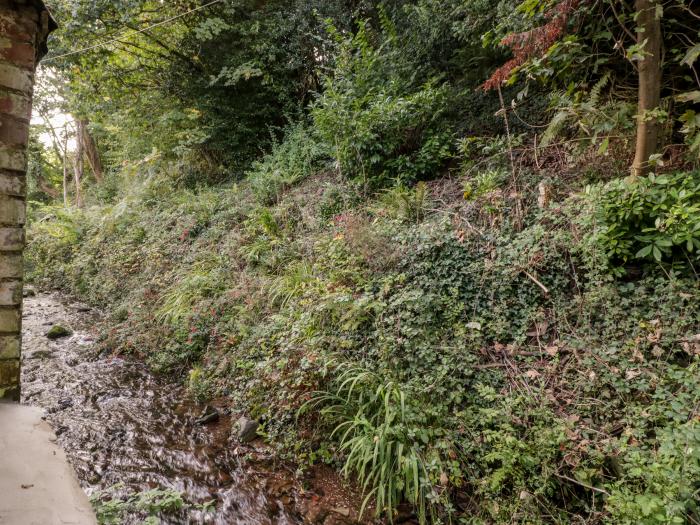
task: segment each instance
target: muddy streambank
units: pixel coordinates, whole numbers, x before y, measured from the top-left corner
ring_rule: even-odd
[[[217,406],[220,416],[217,421],[202,425],[194,423],[206,411],[206,406],[191,400],[181,386],[151,374],[140,361],[111,356],[98,355],[94,345],[94,327],[100,318],[96,312],[72,303],[57,295],[42,294],[25,299],[22,386],[23,403],[41,407],[76,471],[81,485],[88,494],[106,490],[125,495],[157,489],[179,491],[189,505],[182,510],[160,516],[161,523],[184,524],[312,524],[337,525],[357,522],[357,500],[332,477],[317,473],[304,480],[297,479],[289,467],[277,461],[262,443],[240,444],[233,427],[238,415],[225,406]],[[74,334],[50,341],[45,335],[54,324],[69,326]],[[124,523],[142,523],[144,514],[135,510],[122,519]],[[213,501],[213,507],[202,506]]]

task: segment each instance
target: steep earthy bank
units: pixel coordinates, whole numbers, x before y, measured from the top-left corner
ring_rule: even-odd
[[[647,265],[628,266],[624,280],[609,276],[615,260],[600,248],[612,219],[602,211],[621,186],[616,182],[572,194],[576,183],[547,187],[552,199],[540,210],[534,184],[523,178],[524,199],[488,172],[464,187],[450,177],[411,189],[397,188],[360,201],[355,186],[328,175],[319,175],[284,193],[275,205],[261,205],[247,184],[194,191],[173,190],[164,177],[152,176],[114,206],[67,211],[57,207],[37,210],[30,233],[30,268],[34,281],[41,286],[62,288],[109,312],[98,343],[105,351],[142,358],[154,369],[178,376],[196,397],[222,397],[264,423],[260,432],[281,456],[304,467],[323,461],[366,483],[382,507],[408,499],[417,511],[500,523],[516,515],[518,521],[633,523],[637,516],[657,516],[660,523],[694,513],[700,433],[698,414],[700,331],[700,290],[695,276]],[[697,173],[674,181],[697,181]],[[653,192],[651,183],[634,192]]]
[[[699,6],[686,1],[472,0],[128,0],[53,0],[60,29],[37,97],[48,145],[35,142],[30,152],[29,274],[40,287],[62,289],[106,310],[97,345],[108,355],[130,356],[184,386],[190,396],[221,401],[260,423],[259,436],[302,474],[322,465],[353,480],[379,519],[440,524],[635,524],[700,523],[699,341],[700,337],[700,143]],[[50,125],[51,111],[75,115],[75,125],[61,130]]]

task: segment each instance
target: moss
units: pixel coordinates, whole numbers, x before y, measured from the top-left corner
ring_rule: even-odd
[[[52,326],[48,332],[47,331],[46,337],[52,340],[70,336],[73,334],[73,331],[59,324],[55,324],[57,325]]]

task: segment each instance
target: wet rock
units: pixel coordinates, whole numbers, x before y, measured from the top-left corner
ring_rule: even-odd
[[[245,443],[249,443],[257,438],[257,430],[259,426],[258,421],[249,419],[244,416],[238,419],[236,424],[238,433],[237,435],[240,442]]]
[[[54,414],[61,411],[65,410],[73,406],[73,401],[65,398],[58,401],[56,405],[47,409],[47,414]]]
[[[207,405],[201,415],[194,422],[195,425],[201,426],[218,421],[220,419],[220,415],[219,411],[215,408],[211,406]]]
[[[52,351],[47,349],[48,350],[38,350],[27,354],[26,358],[27,360],[40,359],[49,359],[53,357],[53,353]]]
[[[58,406],[59,410],[64,410],[73,406],[73,400],[69,399],[62,399],[58,402]]]
[[[46,334],[47,339],[55,340],[61,338],[70,336],[74,333],[69,329],[59,324],[55,324],[57,325],[52,326]]]

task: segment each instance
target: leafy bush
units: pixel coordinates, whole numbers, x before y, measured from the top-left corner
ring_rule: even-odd
[[[599,242],[605,250],[612,265],[626,264],[638,259],[667,263],[682,267],[693,267],[699,261],[700,245],[700,171],[643,177],[630,180],[618,180],[610,182],[603,190],[599,211],[599,219],[602,230],[599,236]]]
[[[451,154],[451,135],[442,116],[448,106],[448,89],[434,81],[415,87],[411,78],[405,78],[405,72],[396,69],[399,59],[395,38],[386,27],[381,45],[374,45],[371,40],[369,27],[365,21],[352,39],[339,37],[341,50],[335,73],[326,77],[324,93],[317,101],[312,112],[314,123],[320,135],[334,154],[342,173],[349,178],[360,180],[363,184],[376,187],[393,180],[410,183],[419,178],[433,175]]]
[[[387,213],[391,216],[407,222],[420,222],[425,217],[429,203],[429,193],[426,184],[420,181],[414,188],[407,188],[400,185],[385,191],[380,198],[378,209],[381,213]]]
[[[658,445],[653,449],[634,446],[624,446],[624,478],[613,485],[613,491],[607,503],[617,523],[628,525],[637,524],[651,525],[658,524],[676,524],[691,523],[700,517],[700,507],[698,498],[700,494],[700,424],[696,421],[692,420],[658,430]],[[694,516],[693,520],[689,521],[689,516]]]
[[[218,258],[207,260],[199,261],[184,275],[177,278],[173,285],[163,293],[160,307],[155,313],[157,320],[165,324],[177,325],[192,313],[196,305],[204,299],[212,297],[225,290],[226,280],[225,270],[226,264]]]
[[[301,122],[288,129],[282,142],[274,144],[271,153],[265,155],[261,161],[254,162],[251,170],[247,173],[247,177],[255,194],[263,204],[268,204],[278,201],[283,191],[317,171],[322,165],[322,161],[325,157],[325,149],[318,141],[311,130]]]
[[[128,197],[112,206],[32,221],[29,255],[35,278],[104,306],[108,314],[101,345],[113,352],[130,352],[144,357],[154,369],[177,374],[197,397],[226,396],[234,406],[265,419],[265,433],[280,455],[304,467],[308,462],[326,461],[356,480],[380,513],[391,519],[398,503],[409,503],[425,522],[522,523],[641,523],[694,517],[696,461],[687,451],[695,445],[700,317],[700,290],[691,275],[656,273],[628,283],[612,280],[598,242],[595,211],[614,202],[600,185],[542,209],[531,206],[518,229],[512,215],[513,198],[505,188],[512,175],[502,161],[503,141],[475,141],[465,144],[466,198],[455,179],[377,192],[372,199],[359,197],[356,184],[328,174],[306,180],[303,187],[283,193],[273,205],[262,205],[246,180],[234,187],[192,192],[157,178],[134,185]],[[488,148],[500,157],[482,169],[470,156]],[[81,234],[51,235],[65,221]],[[521,182],[524,194],[539,172]]]

